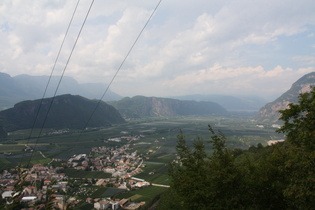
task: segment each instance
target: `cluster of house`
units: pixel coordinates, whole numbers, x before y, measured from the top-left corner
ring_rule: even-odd
[[[114,200],[102,199],[94,199],[94,209],[100,210],[107,209],[115,209],[113,210],[120,208],[129,210],[133,210],[136,209],[145,204],[145,202],[136,203],[132,202],[131,203],[129,199]]]
[[[22,192],[20,198],[21,202],[24,202],[30,204],[35,204],[36,201],[45,201],[47,193],[48,188],[52,189],[55,191],[62,191],[66,192],[67,187],[67,183],[65,174],[57,172],[63,167],[52,168],[39,164],[35,164],[31,169],[24,168],[16,169],[4,170],[0,177],[0,187],[1,197],[5,202],[9,202],[9,199],[16,193],[16,189],[15,185],[19,180],[22,187]],[[26,176],[22,179],[20,178],[24,175]],[[55,159],[55,161],[60,161],[62,160]],[[52,179],[54,181],[52,184]]]
[[[117,142],[121,142],[122,140],[126,140],[130,142],[132,141],[136,141],[141,139],[142,138],[146,136],[139,134],[141,135],[137,135],[133,136],[129,135],[118,137],[110,138],[106,140],[103,141],[106,142],[111,142],[109,141]],[[121,131],[121,134],[129,134],[129,132],[125,131]]]
[[[143,167],[143,159],[137,155],[137,151],[130,153],[126,152],[129,148],[130,144],[127,144],[123,146],[118,148],[100,146],[102,147],[96,147],[92,148],[90,155],[83,154],[75,155],[67,161],[67,167],[71,167],[78,170],[97,171],[101,171],[112,174],[113,177],[117,177],[128,178],[142,172],[141,167]]]
[[[69,189],[68,178],[64,172],[64,167],[73,168],[78,170],[97,171],[102,171],[105,173],[110,173],[112,178],[98,179],[94,184],[97,186],[106,186],[110,184],[115,187],[128,190],[140,188],[150,185],[148,182],[132,177],[142,172],[142,167],[144,167],[142,158],[137,155],[137,151],[128,153],[129,147],[129,143],[121,147],[110,148],[104,146],[92,148],[91,153],[75,155],[65,162],[59,159],[53,159],[53,161],[60,162],[61,167],[44,166],[40,164],[35,164],[31,169],[21,168],[20,171],[24,171],[26,175],[24,181],[23,191],[21,195],[21,202],[24,202],[28,204],[42,203],[46,200],[47,190],[51,189],[57,194],[53,194],[55,206],[61,209],[68,203],[75,205],[82,201],[72,197],[66,199],[60,192],[65,192]],[[19,178],[19,171],[16,169],[11,169],[9,170],[5,170],[0,176],[0,192],[3,200],[8,202],[15,192],[15,184]],[[127,199],[115,200],[100,198],[88,198],[85,202],[93,204],[95,209],[105,209],[109,208],[114,209],[120,208],[129,209],[136,209],[145,203],[132,203]]]

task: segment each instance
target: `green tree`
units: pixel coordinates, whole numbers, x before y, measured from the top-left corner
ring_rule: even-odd
[[[225,145],[225,136],[220,132],[216,134],[210,125],[209,130],[211,134],[211,140],[208,142],[212,144],[213,150],[213,154],[208,156],[205,150],[205,145],[201,138],[194,139],[193,150],[187,146],[185,138],[183,134],[178,135],[178,140],[176,148],[178,155],[178,163],[172,163],[170,168],[171,186],[173,190],[171,194],[175,198],[181,200],[179,204],[181,209],[226,209],[241,208],[242,206],[242,183],[242,177],[238,170],[234,164],[234,158],[231,151]]]
[[[310,91],[299,95],[299,104],[289,104],[287,109],[280,111],[281,115],[280,120],[284,121],[283,126],[278,131],[287,135],[286,139],[291,146],[287,151],[288,157],[285,163],[285,171],[288,176],[289,183],[284,191],[284,194],[289,206],[296,209],[310,209],[314,208],[315,202],[315,134],[315,86]]]
[[[204,163],[206,156],[204,149],[204,143],[199,139],[194,142],[194,150],[189,148],[186,143],[185,137],[181,131],[178,136],[178,140],[176,148],[178,155],[178,162],[173,162],[170,168],[169,173],[172,179],[171,185],[174,189],[176,194],[180,197],[182,202],[178,204],[183,209],[194,209],[203,205],[205,192],[204,191],[204,185],[201,181],[206,172]]]
[[[208,209],[230,209],[243,208],[244,204],[244,194],[246,194],[244,187],[242,174],[240,168],[236,167],[235,163],[235,159],[231,150],[227,148],[225,142],[226,138],[221,131],[215,132],[210,125],[208,127],[211,134],[211,140],[209,141],[212,145],[213,153],[208,159],[207,165],[208,171],[207,175],[206,182],[208,186],[206,189],[209,193],[208,194]]]
[[[293,145],[288,152],[289,157],[285,163],[285,172],[288,176],[289,180],[283,193],[286,199],[288,204],[291,208],[298,209],[313,209],[315,205],[315,152],[311,151],[305,150],[301,147],[296,147],[298,146]]]
[[[171,189],[161,196],[161,209],[199,209],[313,209],[315,205],[315,87],[311,92],[300,94],[298,104],[289,104],[287,109],[280,111],[281,115],[280,120],[284,121],[283,126],[277,131],[286,134],[286,141],[275,145],[264,147],[260,144],[243,151],[239,149],[235,150],[228,149],[225,144],[225,136],[220,132],[215,132],[210,125],[211,141],[213,151],[210,156],[205,150],[204,142],[200,138],[194,139],[193,148],[189,147],[183,134],[179,134],[176,148],[178,155],[177,162],[173,162],[170,167]]]
[[[277,132],[284,133],[287,135],[287,140],[291,142],[291,143],[295,145],[304,147],[306,149],[311,150],[315,150],[315,90],[314,86],[311,91],[299,95],[299,103],[297,104],[290,103],[287,109],[279,111],[281,114],[280,120],[284,121],[284,125],[279,129],[278,128]]]

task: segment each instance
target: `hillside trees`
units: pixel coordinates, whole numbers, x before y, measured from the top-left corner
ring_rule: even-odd
[[[288,141],[297,146],[301,146],[305,149],[310,150],[310,151],[315,149],[315,87],[313,87],[311,91],[299,95],[299,103],[297,104],[290,103],[287,109],[279,111],[281,114],[280,120],[284,121],[284,125],[277,131],[279,132],[286,133]]]
[[[287,157],[285,153],[287,146],[283,144],[265,148],[261,146],[255,147],[253,146],[251,150],[242,150],[238,149],[234,150],[227,148],[225,144],[225,137],[220,131],[216,133],[209,125],[209,130],[211,134],[211,140],[207,142],[212,145],[213,152],[209,154],[205,150],[204,142],[197,138],[194,142],[193,148],[188,148],[184,135],[181,133],[178,137],[177,151],[178,153],[178,163],[174,162],[170,166],[171,187],[167,198],[161,201],[160,209],[167,209],[165,205],[169,208],[176,206],[182,209],[276,209],[285,209],[287,205],[284,197],[283,192],[287,183],[287,178],[284,172],[284,163]],[[169,204],[165,204],[165,200]],[[177,200],[177,204],[173,203]]]
[[[285,163],[286,172],[290,175],[290,181],[284,192],[284,194],[292,206],[308,209],[315,205],[315,87],[313,87],[311,91],[299,95],[299,104],[289,104],[287,109],[280,111],[281,115],[280,119],[284,121],[284,125],[277,131],[279,132],[286,133],[288,142],[292,144],[291,148],[288,151],[290,158]]]
[[[162,198],[159,206],[161,210],[169,207],[175,207],[183,209],[314,209],[315,203],[315,87],[311,92],[300,95],[298,104],[289,104],[288,109],[280,111],[284,125],[277,131],[287,134],[286,141],[271,146],[263,147],[260,143],[257,147],[253,146],[246,150],[237,149],[233,150],[229,149],[225,146],[225,137],[221,132],[216,133],[209,125],[211,136],[212,153],[205,150],[205,144],[199,137],[194,141],[193,148],[188,147],[183,132],[178,136],[177,149],[178,157],[177,162],[172,163],[170,168],[171,186],[165,203]]]
[[[6,132],[2,126],[0,126],[0,140],[5,139],[7,137],[7,133]]]
[[[242,181],[241,174],[234,164],[233,157],[230,150],[225,147],[225,138],[221,133],[216,134],[210,125],[209,130],[212,134],[210,142],[211,142],[214,148],[214,152],[212,155],[208,155],[205,151],[205,146],[203,141],[198,137],[194,142],[194,148],[192,149],[187,146],[185,138],[182,132],[178,137],[178,143],[176,148],[178,153],[178,163],[171,163],[170,174],[172,181],[171,186],[174,191],[181,201],[179,204],[184,209],[209,209],[210,207],[214,209],[227,208],[236,208],[242,206],[242,195],[236,191],[241,191]]]
[[[283,192],[289,206],[295,209],[313,209],[315,204],[315,152],[313,151],[306,150],[302,147],[298,147],[293,144],[288,153],[289,158],[285,162],[284,167],[285,165],[285,172],[289,178],[289,182],[287,183],[286,187]]]

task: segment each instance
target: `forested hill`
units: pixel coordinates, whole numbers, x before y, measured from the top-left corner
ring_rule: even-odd
[[[260,122],[274,122],[278,121],[280,115],[278,111],[286,109],[288,104],[291,103],[297,103],[299,94],[303,93],[308,92],[311,90],[311,86],[315,86],[315,72],[314,72],[307,74],[302,77],[294,83],[288,91],[287,91],[274,101],[265,105],[264,107],[260,109],[257,119]]]
[[[2,138],[6,138],[7,136],[7,134],[3,128],[3,127],[0,126],[0,141]]]
[[[120,100],[119,101],[107,102],[112,105],[126,118],[158,117],[182,116],[187,115],[200,115],[219,114],[223,114],[227,112],[223,107],[216,103],[212,102],[183,101],[175,99],[152,97],[136,96],[131,98],[127,97]]]
[[[48,116],[45,125],[46,128],[65,128],[82,129],[86,124],[96,106],[98,101],[94,100],[90,100],[80,96],[66,95],[56,96],[55,98],[48,98],[43,100],[39,115],[35,125],[36,129],[42,127],[46,114],[53,99],[53,103]],[[33,101],[24,101],[17,104],[12,108],[0,112],[0,126],[3,126],[6,131],[31,128],[35,119],[36,114],[40,105],[41,100],[35,100]],[[104,102],[101,102],[95,112],[88,125],[88,127],[96,127],[109,126],[112,124],[117,124],[125,122],[117,110]]]

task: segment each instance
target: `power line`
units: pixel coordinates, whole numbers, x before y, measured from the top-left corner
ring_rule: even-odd
[[[65,72],[66,70],[73,53],[79,38],[81,34],[83,28],[90,13],[92,7],[94,3],[94,0],[92,0],[86,15],[80,29],[70,53],[65,66],[55,91],[51,101],[49,105],[49,107],[44,119],[43,124],[37,137],[35,145],[32,153],[27,165],[28,168],[29,166],[29,164],[32,158],[38,142],[44,127],[53,103],[57,93],[62,80]]]
[[[75,7],[68,25],[64,36],[55,60],[48,80],[42,97],[34,120],[32,126],[29,136],[28,136],[26,145],[28,145],[31,137],[33,133],[35,126],[36,123],[42,106],[42,103],[46,95],[50,82],[56,66],[56,64],[59,59],[60,54],[62,49],[69,30],[72,23],[73,19],[78,7],[80,0],[78,0]],[[20,166],[22,161],[22,160],[24,157],[25,152],[24,152],[22,158],[21,156]]]
[[[96,111],[100,104],[102,100],[106,94],[108,92],[109,88],[118,74],[131,52],[134,47],[145,29],[152,18],[154,14],[158,8],[162,1],[163,0],[159,0],[158,4],[156,6],[151,14],[147,20],[145,24],[139,33],[137,37],[130,48],[120,65],[116,71],[116,72],[108,85],[102,96],[98,101],[98,102],[88,120],[85,125],[83,129],[88,125]],[[82,132],[81,132],[78,138],[81,136]]]

